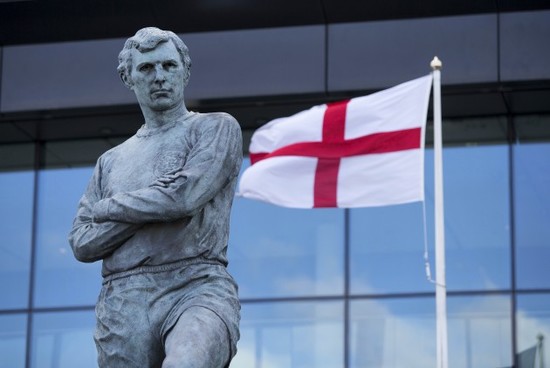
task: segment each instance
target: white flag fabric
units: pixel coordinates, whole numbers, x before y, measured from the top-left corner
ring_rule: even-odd
[[[343,208],[380,206],[420,201],[424,200],[424,135],[432,78],[431,74],[373,94],[344,101],[316,106],[289,117],[276,119],[259,128],[252,136],[249,152],[252,165],[241,176],[237,195],[287,207],[306,208],[338,207]]]

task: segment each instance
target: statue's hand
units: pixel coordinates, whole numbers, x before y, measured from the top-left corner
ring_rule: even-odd
[[[174,183],[177,178],[180,177],[179,170],[181,169],[177,169],[163,175],[153,182],[152,186],[168,187],[170,184]]]

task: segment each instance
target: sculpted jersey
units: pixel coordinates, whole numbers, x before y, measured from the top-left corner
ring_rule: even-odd
[[[236,183],[242,160],[242,141],[240,127],[234,118],[224,113],[203,114],[190,112],[183,120],[155,129],[149,129],[144,126],[132,137],[120,145],[104,153],[99,159],[88,187],[80,202],[69,241],[77,259],[87,262],[103,259],[102,276],[130,270],[142,266],[154,266],[199,257],[227,264],[226,252],[229,233],[229,218]]]

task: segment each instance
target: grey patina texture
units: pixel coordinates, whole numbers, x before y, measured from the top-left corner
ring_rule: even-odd
[[[146,122],[134,136],[101,156],[88,186],[80,202],[69,240],[76,258],[84,262],[102,261],[103,286],[96,306],[97,324],[95,335],[99,367],[226,367],[236,352],[240,308],[236,284],[226,270],[230,212],[237,178],[242,160],[242,143],[240,127],[234,118],[224,113],[201,114],[188,111],[184,103],[184,89],[188,81],[190,64],[187,48],[175,34],[155,28],[144,28],[127,41],[119,57],[119,71],[125,84],[135,92]]]

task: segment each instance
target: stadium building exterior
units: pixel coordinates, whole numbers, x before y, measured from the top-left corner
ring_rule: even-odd
[[[549,367],[550,309],[550,49],[550,7],[538,2],[495,0],[459,5],[397,1],[377,5],[333,0],[295,2],[288,0],[259,5],[204,2],[182,5],[162,0],[149,12],[149,1],[135,1],[129,9],[81,7],[62,1],[48,6],[34,1],[0,1],[0,344],[0,367],[97,367],[92,335],[95,321],[94,308],[101,281],[99,263],[83,264],[76,261],[66,240],[77,206],[99,154],[130,137],[143,122],[133,93],[124,87],[116,75],[117,56],[125,39],[142,26],[154,25],[177,32],[189,47],[194,66],[185,99],[191,111],[228,111],[241,123],[246,151],[252,131],[274,118],[287,116],[316,104],[364,95],[428,74],[435,54],[443,61],[442,86],[447,264],[449,356],[450,367],[524,367],[534,355],[537,367]],[[424,265],[424,222],[421,202],[377,208],[297,210],[236,198],[233,209],[228,267],[237,280],[242,304],[241,338],[232,367],[420,368],[435,366],[435,286],[426,280]],[[426,219],[428,250],[434,260],[432,123],[430,115],[426,132]]]

